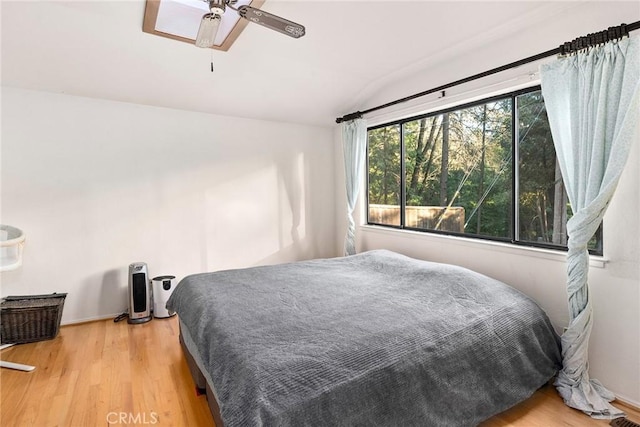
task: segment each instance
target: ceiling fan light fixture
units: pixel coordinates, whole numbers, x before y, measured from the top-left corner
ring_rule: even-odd
[[[225,13],[226,5],[231,0],[209,0],[207,2],[209,6],[210,12],[215,14],[222,15]]]
[[[202,48],[210,48],[214,46],[214,42],[221,22],[221,17],[219,14],[213,13],[204,14],[201,20],[195,43],[196,46]]]
[[[146,0],[145,15],[143,26],[143,32],[172,39],[194,44],[198,47],[227,51],[245,27],[250,22],[255,23],[293,38],[299,38],[305,35],[305,27],[299,24],[260,9],[265,0]]]

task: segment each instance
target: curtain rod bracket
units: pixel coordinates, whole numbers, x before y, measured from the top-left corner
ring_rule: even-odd
[[[362,112],[358,111],[356,111],[356,112],[348,114],[340,118],[337,118],[336,121],[338,124],[342,122],[362,118],[363,114]]]

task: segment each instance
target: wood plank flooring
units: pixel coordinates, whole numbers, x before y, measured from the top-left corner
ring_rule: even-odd
[[[62,327],[59,336],[53,340],[20,345],[3,350],[0,355],[3,360],[35,365],[37,370],[29,373],[5,369],[0,369],[0,426],[75,426],[136,425],[213,427],[214,423],[204,396],[197,395],[178,342],[178,325],[176,317],[169,319],[155,319],[147,324],[129,325],[125,321],[117,323],[109,320]],[[552,387],[545,387],[525,402],[481,424],[481,427],[553,427],[558,426],[593,427],[609,425],[607,421],[595,420],[565,406]],[[624,406],[631,420],[640,423],[640,411]]]

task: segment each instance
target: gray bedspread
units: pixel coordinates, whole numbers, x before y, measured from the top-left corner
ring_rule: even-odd
[[[216,393],[225,427],[244,426],[471,426],[527,398],[554,375],[561,365],[558,339],[545,313],[528,297],[498,281],[459,267],[416,260],[388,251],[373,251],[347,257],[192,275],[181,281],[166,306],[177,313],[196,343],[200,359]]]

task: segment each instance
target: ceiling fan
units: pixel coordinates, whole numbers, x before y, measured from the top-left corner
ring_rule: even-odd
[[[214,44],[214,40],[218,31],[222,17],[225,12],[227,7],[233,10],[241,17],[250,21],[294,38],[299,38],[305,35],[305,27],[299,24],[264,11],[247,5],[242,5],[237,8],[233,6],[238,0],[203,0],[208,3],[210,12],[202,16],[196,40],[195,45],[202,48],[211,48]]]

